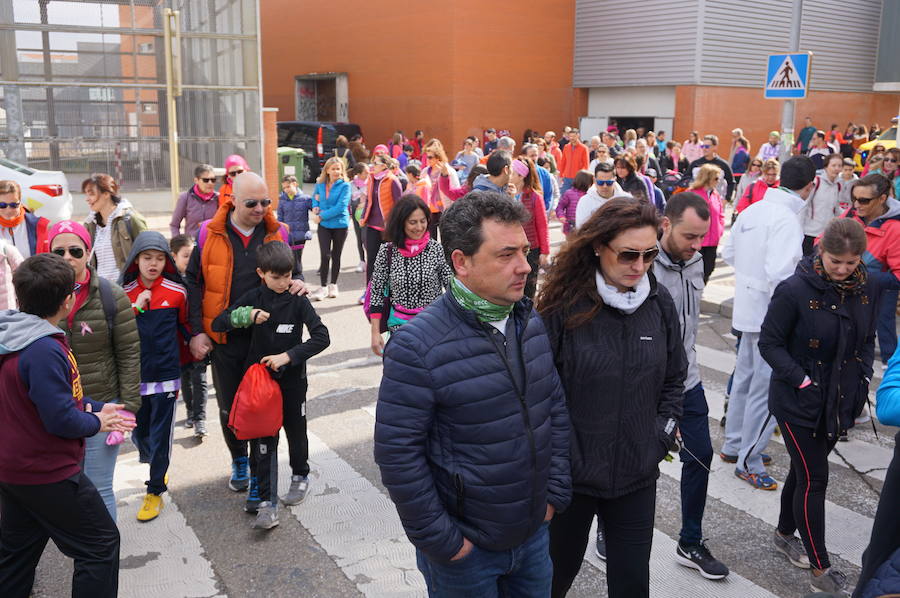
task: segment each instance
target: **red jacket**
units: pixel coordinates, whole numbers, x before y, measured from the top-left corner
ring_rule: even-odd
[[[539,192],[533,191],[523,191],[520,199],[522,203],[532,216],[530,220],[523,225],[527,237],[532,249],[539,249],[541,255],[549,255],[550,251],[549,235],[547,217],[542,195]]]
[[[763,199],[766,192],[769,188],[777,188],[780,184],[780,180],[776,180],[774,184],[770,186],[761,178],[747,188],[741,198],[740,198],[736,207],[736,212],[739,213],[754,203]]]
[[[566,144],[562,151],[562,157],[559,161],[558,168],[560,172],[560,176],[564,178],[574,178],[579,171],[589,168],[589,154],[587,146],[580,142],[572,143],[571,142]]]

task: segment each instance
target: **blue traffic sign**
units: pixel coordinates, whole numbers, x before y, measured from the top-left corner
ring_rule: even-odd
[[[766,80],[764,90],[764,98],[769,99],[797,99],[806,98],[810,72],[811,53],[794,53],[769,55]]]

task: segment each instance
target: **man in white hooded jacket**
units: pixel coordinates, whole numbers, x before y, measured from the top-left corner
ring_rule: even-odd
[[[579,200],[576,208],[575,229],[581,227],[597,209],[613,198],[626,197],[632,197],[630,193],[625,192],[617,182],[613,165],[605,162],[598,162],[594,170],[595,183]]]
[[[805,156],[797,156],[785,161],[781,171],[781,187],[769,189],[763,200],[751,205],[739,215],[723,248],[723,259],[735,268],[735,290],[732,327],[742,333],[729,404],[725,441],[719,455],[725,462],[736,463],[735,475],[759,489],[775,490],[778,484],[767,474],[762,455],[774,429],[776,421],[768,415],[768,393],[771,369],[761,356],[758,347],[760,328],[775,287],[793,273],[802,255],[803,229],[800,215],[813,188],[816,170],[811,160]]]

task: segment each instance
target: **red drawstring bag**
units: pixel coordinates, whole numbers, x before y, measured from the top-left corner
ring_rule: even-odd
[[[283,422],[283,409],[281,389],[275,380],[271,377],[268,367],[260,363],[255,363],[248,368],[237,390],[230,412],[228,424],[238,440],[248,440],[278,435]]]

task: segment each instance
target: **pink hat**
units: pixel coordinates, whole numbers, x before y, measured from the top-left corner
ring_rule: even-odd
[[[376,154],[380,152],[387,154],[389,153],[388,147],[384,144],[380,144],[375,146],[373,150],[373,154]]]
[[[511,166],[513,171],[523,178],[527,176],[529,172],[529,169],[526,163],[517,159],[512,161]]]
[[[225,169],[227,172],[230,167],[235,165],[240,166],[246,171],[250,171],[250,167],[243,156],[237,154],[233,154],[228,156],[225,160]]]
[[[80,238],[83,242],[87,251],[91,251],[91,236],[82,224],[71,220],[65,220],[57,223],[49,229],[47,238],[48,248],[52,244],[52,240],[59,234],[68,233],[74,234]]]

